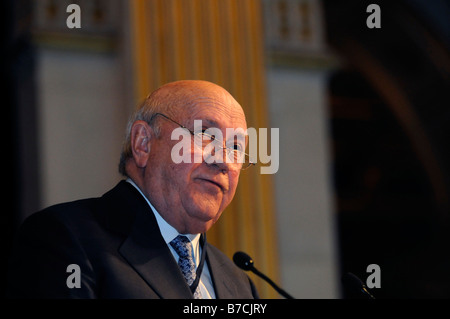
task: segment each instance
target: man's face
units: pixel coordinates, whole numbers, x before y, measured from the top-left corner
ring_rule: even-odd
[[[223,211],[229,204],[234,196],[238,182],[240,171],[228,163],[223,158],[223,163],[207,163],[203,160],[197,164],[193,160],[189,163],[174,163],[171,157],[172,147],[180,141],[171,139],[172,130],[179,128],[176,124],[158,116],[160,131],[159,139],[152,139],[150,155],[145,176],[145,192],[152,203],[165,220],[181,233],[201,233],[209,229],[218,219]],[[226,139],[226,128],[238,128],[247,129],[244,113],[238,104],[230,104],[228,100],[201,98],[194,101],[194,105],[180,110],[171,118],[194,132],[194,120],[202,120],[202,129],[206,130],[213,127],[221,130],[223,138]],[[193,136],[191,142],[192,157],[195,152],[202,152],[201,147],[195,146]]]

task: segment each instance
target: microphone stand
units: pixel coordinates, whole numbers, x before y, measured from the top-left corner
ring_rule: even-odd
[[[294,299],[292,296],[285,291],[279,287],[269,278],[258,270],[253,266],[249,269],[249,270],[256,274],[256,275],[260,277],[270,284],[278,293],[287,299]]]

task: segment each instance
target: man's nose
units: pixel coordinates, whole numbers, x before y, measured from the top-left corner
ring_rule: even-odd
[[[227,172],[230,168],[231,170],[232,162],[231,164],[229,160],[227,160],[227,150],[224,146],[224,143],[221,144],[223,145],[211,143],[206,147],[204,151],[204,155],[207,154],[206,158],[204,158],[205,162],[208,164],[212,165],[216,165],[222,170],[226,170]]]

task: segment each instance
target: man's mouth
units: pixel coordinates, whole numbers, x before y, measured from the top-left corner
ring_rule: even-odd
[[[214,185],[218,187],[223,191],[224,191],[224,188],[220,183],[215,181],[211,179],[203,178],[198,178],[201,180],[209,183]]]

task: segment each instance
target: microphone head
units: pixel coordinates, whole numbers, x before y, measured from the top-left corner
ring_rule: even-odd
[[[236,265],[240,268],[246,271],[252,270],[254,267],[254,263],[251,257],[245,253],[243,252],[236,252],[233,257],[233,260]]]

